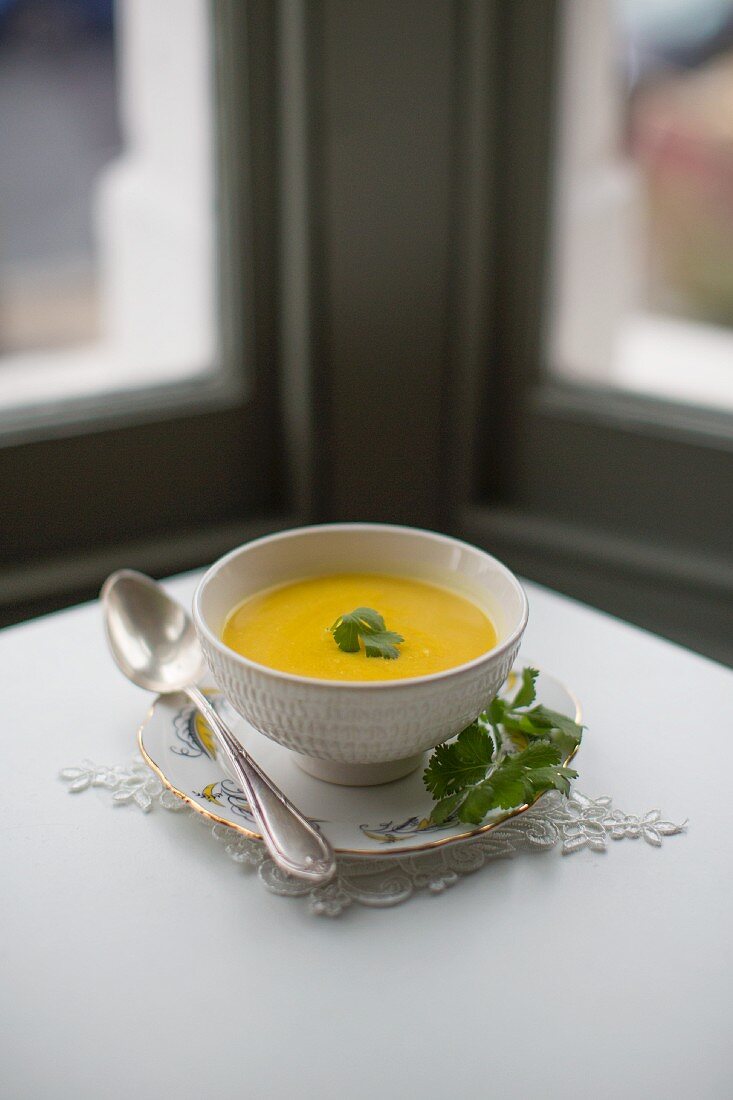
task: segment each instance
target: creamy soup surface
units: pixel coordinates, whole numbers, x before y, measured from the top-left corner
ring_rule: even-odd
[[[306,579],[269,589],[243,600],[228,616],[221,636],[225,644],[249,659],[278,670],[309,677],[347,681],[373,681],[396,680],[435,673],[468,662],[497,645],[497,636],[491,621],[481,609],[466,598],[446,588],[400,576],[364,574],[339,574]],[[330,629],[339,617],[360,607],[372,608],[384,618],[386,629],[404,636],[397,660],[366,656],[362,643],[358,652],[342,652]]]

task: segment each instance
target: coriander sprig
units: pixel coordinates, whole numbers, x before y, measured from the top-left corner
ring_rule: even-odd
[[[395,632],[387,630],[382,615],[370,608],[360,607],[349,613],[340,616],[330,629],[338,646],[345,652],[358,652],[360,638],[363,643],[367,657],[381,657],[385,659],[398,659],[399,652],[396,646],[404,642],[404,638]]]
[[[583,727],[568,717],[539,704],[535,705],[537,669],[524,668],[520,686],[512,701],[497,696],[486,710],[452,742],[438,746],[430,759],[423,777],[425,785],[436,801],[429,819],[434,824],[441,824],[453,818],[466,823],[479,824],[490,811],[497,809],[511,809],[531,801],[539,794],[553,788],[569,794],[571,780],[578,774],[566,766],[580,742]]]

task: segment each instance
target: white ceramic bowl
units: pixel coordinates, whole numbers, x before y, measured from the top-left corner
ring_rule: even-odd
[[[194,596],[193,617],[208,667],[234,709],[263,734],[298,753],[297,761],[306,771],[328,781],[357,785],[384,782],[400,777],[420,765],[424,751],[459,732],[486,707],[504,681],[516,657],[528,617],[527,599],[516,577],[494,557],[461,541],[427,531],[399,526],[353,523],[304,527],[258,539],[228,553],[206,572]],[[465,664],[431,675],[387,682],[343,682],[305,677],[271,669],[236,653],[222,642],[221,634],[227,614],[243,599],[271,586],[308,577],[341,572],[391,573],[439,583],[467,596],[487,612],[500,638],[495,648]]]

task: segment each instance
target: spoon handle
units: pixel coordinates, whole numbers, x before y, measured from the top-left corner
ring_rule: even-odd
[[[307,880],[316,885],[328,882],[334,875],[336,868],[335,855],[328,841],[265,774],[240,744],[203,693],[194,685],[184,689],[209,724],[224,752],[236,778],[240,783],[267,848],[275,863],[287,873]]]

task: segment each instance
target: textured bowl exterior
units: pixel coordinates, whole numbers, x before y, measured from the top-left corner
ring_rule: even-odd
[[[419,529],[373,524],[336,524],[301,528],[256,540],[222,557],[204,576],[194,597],[193,618],[208,667],[233,708],[265,736],[305,756],[346,764],[382,764],[414,756],[461,731],[487,706],[504,681],[516,657],[527,620],[527,599],[514,575],[491,555],[452,538]],[[237,654],[220,640],[227,613],[246,596],[297,577],[344,571],[344,562],[355,572],[401,573],[445,584],[474,597],[496,623],[501,643],[467,664],[428,676],[395,681],[350,683],[303,677],[268,668]]]
[[[367,692],[335,690],[318,682],[311,684],[273,677],[262,669],[242,667],[210,644],[205,636],[200,637],[207,663],[216,681],[235,710],[263,734],[287,747],[305,755],[347,763],[381,763],[404,758],[432,747],[462,730],[489,704],[508,675],[519,648],[519,641],[504,653],[490,654],[482,663],[459,670],[450,678],[380,685],[379,690]]]

